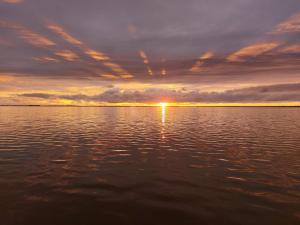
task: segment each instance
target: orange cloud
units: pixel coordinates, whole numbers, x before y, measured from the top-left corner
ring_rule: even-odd
[[[73,52],[69,50],[61,50],[63,51],[56,52],[55,55],[59,56],[68,61],[73,61],[77,59],[78,59],[78,55]]]
[[[191,72],[196,73],[197,72],[201,72],[202,71],[202,67],[204,64],[205,63],[201,61],[197,61],[194,65],[190,70]]]
[[[12,4],[18,4],[23,2],[23,0],[2,0],[2,2]]]
[[[113,72],[114,72],[118,75],[123,78],[125,77],[127,78],[132,77],[134,76],[130,74],[119,65],[113,62],[112,61],[107,55],[103,53],[92,49],[86,48],[84,51],[88,56],[97,61],[103,62],[101,63],[108,68]]]
[[[207,52],[203,54],[200,58],[200,60],[206,60],[210,59],[215,55],[211,52]]]
[[[36,33],[25,27],[21,25],[12,23],[5,21],[0,21],[0,26],[3,27],[15,30],[19,35],[19,37],[26,41],[26,42],[35,46],[42,47],[52,46],[56,44],[55,43],[47,38],[41,35]]]
[[[285,47],[279,50],[281,51],[279,52],[292,54],[300,53],[300,44],[296,44],[292,45]]]
[[[196,62],[190,70],[190,71],[195,73],[197,72],[201,72],[203,70],[202,66],[204,65],[204,61],[211,59],[214,55],[215,54],[211,52],[207,52],[203,54]]]
[[[111,59],[103,53],[90,49],[86,49],[85,52],[87,55],[94,59],[98,61],[102,61],[109,60]]]
[[[114,72],[118,74],[120,77],[125,78],[131,78],[134,76],[130,74],[117,64],[109,61],[104,61],[103,64],[104,65],[109,68]]]
[[[34,60],[44,62],[59,62],[59,60],[55,58],[46,56],[42,56],[44,57],[37,57],[33,58]]]
[[[165,76],[167,73],[166,69],[162,69],[161,74],[161,75]]]
[[[153,74],[153,72],[150,67],[147,67],[148,74],[152,76]]]
[[[125,79],[129,79],[135,77],[133,75],[127,74],[123,74],[125,75],[120,75],[121,78]]]
[[[93,59],[97,61],[99,61],[103,63],[103,65],[107,67],[118,75],[121,76],[132,77],[134,76],[130,74],[117,64],[112,62],[112,60],[107,55],[103,53],[89,48],[84,44],[80,41],[71,35],[60,26],[53,24],[51,24],[46,27],[59,35],[65,40],[70,43],[76,45],[78,45],[83,52]],[[75,58],[74,52],[72,56],[71,57],[71,53],[63,51],[64,52],[58,52],[58,54],[56,52],[56,56],[57,55],[61,56],[70,61],[73,61]]]
[[[103,74],[101,75],[100,76],[107,79],[118,79],[118,77],[114,75],[110,74]]]
[[[232,54],[227,57],[227,60],[231,62],[242,62],[249,58],[258,56],[270,51],[275,48],[279,46],[280,44],[276,42],[266,42],[264,43],[260,43],[245,47]]]
[[[149,64],[149,63],[146,53],[142,50],[141,49],[139,53],[140,55],[140,56],[144,61],[145,64]]]
[[[101,63],[108,68],[113,72],[114,72],[121,77],[124,78],[124,77],[129,78],[134,77],[134,76],[130,74],[119,65],[113,62],[112,61],[110,57],[103,53],[92,49],[86,48],[85,47],[84,51],[88,56],[97,61],[103,62]]]
[[[300,32],[300,13],[299,13],[292,16],[285,21],[276,26],[272,33],[275,34],[287,33]]]
[[[142,50],[140,50],[139,53],[140,57],[142,58],[145,65],[146,65],[147,69],[149,75],[153,75],[152,69],[151,69],[149,65],[149,61],[147,56],[145,52]]]
[[[20,35],[21,33],[21,38],[25,40],[29,43],[33,45],[41,47],[46,46],[50,46],[55,45],[52,41],[47,38],[40,35],[29,30],[25,28],[23,28],[19,30]]]
[[[59,26],[54,24],[51,24],[47,26],[48,28],[54,32],[59,35],[66,41],[72,44],[76,45],[80,45],[83,43],[77,39],[66,32],[63,28]]]

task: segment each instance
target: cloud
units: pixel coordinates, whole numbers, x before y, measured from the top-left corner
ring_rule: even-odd
[[[167,73],[166,69],[163,68],[161,71],[161,75],[163,76],[167,75]]]
[[[106,79],[118,79],[118,77],[112,74],[101,74],[101,78],[102,77]]]
[[[224,91],[225,92],[202,92],[198,90],[190,90],[184,89],[176,90],[156,88],[151,88],[143,90],[123,90],[116,88],[111,88],[100,94],[91,96],[85,95],[52,95],[41,93],[29,93],[21,94],[20,97],[25,97],[47,99],[51,98],[54,99],[61,99],[77,101],[87,101],[98,102],[119,103],[125,102],[140,103],[146,103],[166,101],[176,102],[211,103],[245,103],[268,102],[296,102],[300,101],[300,83],[296,84],[283,84],[279,85],[263,86],[240,89]]]
[[[19,24],[9,22],[0,20],[0,27],[2,27],[12,29],[16,31],[20,38],[24,40],[28,43],[35,46],[40,47],[46,47],[55,45],[55,43],[46,37],[44,37],[44,36],[34,32],[27,28]]]
[[[25,0],[3,0],[1,1],[0,2],[2,2],[12,4],[18,4],[23,2]]]
[[[119,65],[112,61],[112,59],[108,56],[100,51],[94,50],[88,47],[82,42],[70,34],[62,27],[56,24],[50,24],[46,27],[62,37],[63,39],[71,44],[73,44],[79,46],[81,50],[94,60],[99,61],[105,66],[109,68],[112,72],[114,72],[122,78],[126,79],[131,78],[135,77],[134,76],[128,72]],[[59,52],[55,55],[59,55],[65,58],[66,60],[71,61],[75,60],[75,55],[70,52],[62,51],[64,52]]]
[[[299,13],[292,16],[285,21],[276,26],[276,28],[271,32],[274,34],[291,33],[293,33],[300,32],[300,13]]]
[[[289,45],[284,47],[279,50],[281,53],[292,54],[300,54],[300,44],[292,44],[294,45]]]
[[[40,57],[34,57],[33,59],[37,61],[44,62],[56,62],[54,63],[59,62],[59,60],[55,58],[47,56],[44,56]]]
[[[85,53],[93,59],[97,61],[99,61],[105,66],[115,73],[121,78],[127,79],[129,78],[133,78],[134,76],[128,72],[119,65],[115,63],[105,54],[101,52],[91,49],[87,49],[86,48]],[[107,78],[110,76],[104,75],[101,76]],[[111,78],[115,77],[114,75],[110,75]]]
[[[139,54],[143,61],[146,66],[148,74],[151,76],[153,75],[153,72],[149,65],[149,60],[146,54],[142,49],[141,51],[140,49]]]
[[[54,79],[85,80],[93,79],[102,82],[112,82],[118,84],[123,84],[133,81],[155,85],[161,83],[191,84],[200,85],[209,83],[212,87],[227,82],[238,84],[252,82],[267,84],[280,75],[282,82],[298,82],[300,67],[299,56],[296,48],[292,49],[278,50],[290,45],[299,44],[299,33],[291,32],[287,35],[266,35],[266,33],[288,18],[292,21],[292,29],[280,28],[280,31],[295,30],[297,17],[292,15],[300,11],[299,0],[258,0],[246,1],[230,0],[226,1],[214,0],[190,0],[188,4],[181,0],[148,1],[92,0],[87,4],[81,0],[64,1],[58,0],[45,1],[31,0],[18,5],[5,4],[1,1],[0,44],[0,72],[19,74],[27,74],[40,81],[46,76]],[[56,61],[65,62],[66,58],[54,54],[69,49],[79,57],[76,63],[55,63]],[[252,50],[246,48],[259,41],[263,43],[283,43],[278,48],[269,50],[267,48]],[[46,88],[49,84],[40,82],[39,87]],[[230,54],[233,61],[226,59]],[[66,59],[74,61],[75,57]],[[294,76],[292,80],[290,73]]]
[[[68,61],[74,61],[79,58],[77,54],[69,50],[60,50],[62,51],[55,52],[55,55],[59,56]]]
[[[104,65],[109,68],[114,72],[120,76],[120,77],[126,79],[131,78],[135,77],[134,76],[130,74],[119,65],[110,61],[104,61],[103,64]]]
[[[83,43],[77,39],[66,32],[62,27],[55,24],[50,24],[46,26],[48,27],[47,28],[51,30],[62,37],[64,40],[72,44],[76,45],[80,45]]]
[[[40,93],[26,93],[19,96],[33,98],[50,99],[51,97],[55,98],[55,96],[50,94]]]
[[[245,47],[232,54],[227,57],[227,60],[231,62],[243,62],[250,58],[252,58],[263,54],[268,52],[272,50],[280,45],[278,42],[265,42],[263,43],[259,43]]]
[[[101,61],[110,60],[108,56],[107,57],[104,53],[91,49],[87,49],[86,48],[85,53],[93,59],[99,61]]]
[[[191,72],[196,73],[202,72],[203,70],[202,66],[206,63],[204,62],[210,59],[214,56],[214,53],[212,52],[206,52],[200,57],[199,58],[190,70]]]

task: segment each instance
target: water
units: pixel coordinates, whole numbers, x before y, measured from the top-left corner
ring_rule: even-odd
[[[65,107],[0,107],[0,225],[69,225],[118,224],[139,225],[170,224],[174,225],[205,224],[276,224],[281,225],[300,224],[300,108],[190,108],[174,107],[87,108]]]

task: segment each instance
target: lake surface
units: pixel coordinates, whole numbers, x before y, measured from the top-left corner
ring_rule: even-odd
[[[0,225],[91,225],[98,224],[154,225],[224,224],[233,225],[262,224],[283,225],[300,224],[300,108],[256,108],[138,107],[107,107],[91,108],[69,107],[0,107]]]

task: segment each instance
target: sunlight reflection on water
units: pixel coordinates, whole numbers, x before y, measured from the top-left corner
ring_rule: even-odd
[[[299,224],[300,198],[300,129],[300,108],[186,108],[162,106],[154,107],[71,108],[23,107],[0,107],[0,224],[31,224],[158,224]]]

